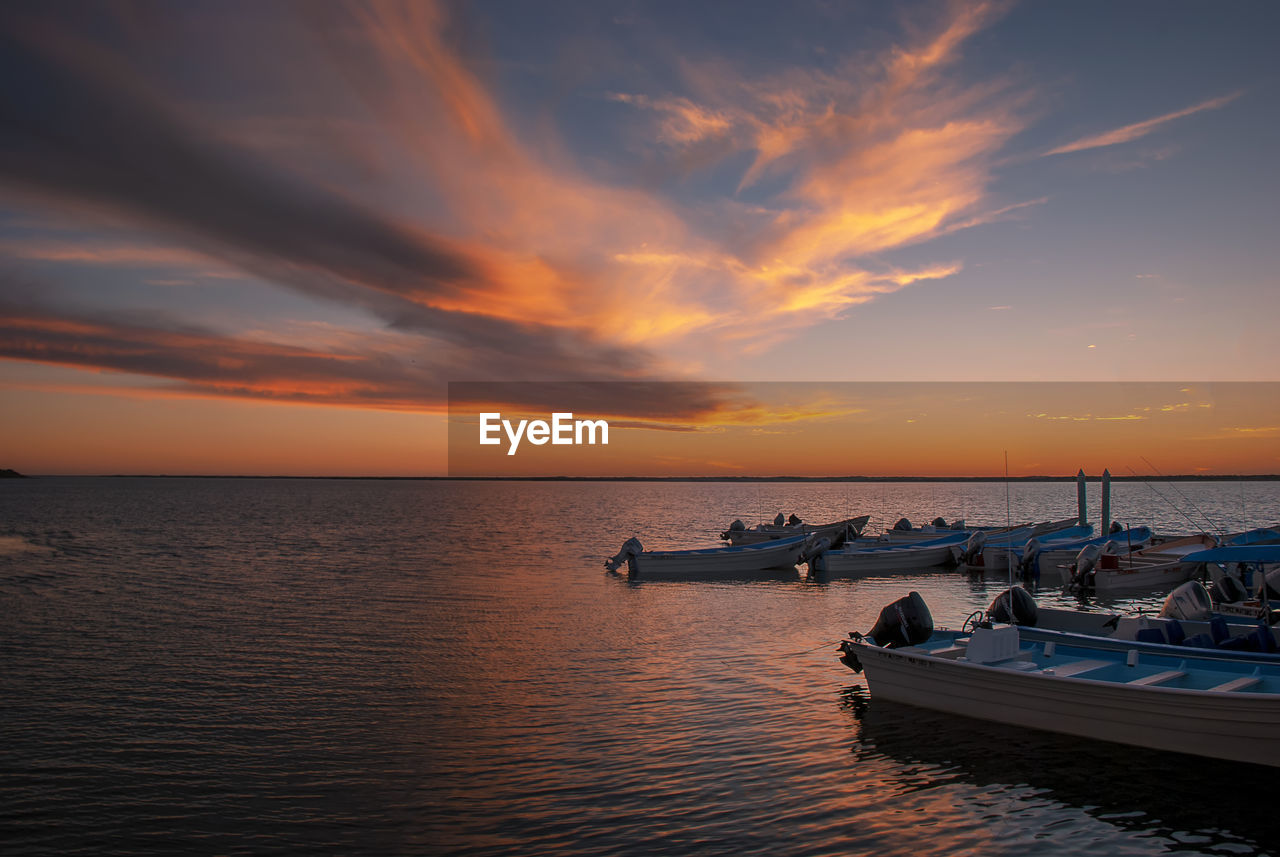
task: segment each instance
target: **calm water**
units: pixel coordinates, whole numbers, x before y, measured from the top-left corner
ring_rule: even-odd
[[[792,484],[456,483],[304,480],[42,479],[0,482],[0,842],[5,854],[532,853],[916,854],[1273,853],[1280,843],[1273,777],[1267,771],[975,723],[877,702],[835,656],[834,640],[869,626],[883,604],[913,588],[924,594],[940,624],[956,625],[995,596],[1001,582],[947,572],[814,584],[795,576],[741,583],[634,583],[603,572],[601,562],[632,534],[651,546],[707,546],[735,516],[753,522],[784,510],[814,521],[870,512],[877,521],[965,517],[974,524],[1005,521],[1005,486],[994,484]],[[1182,532],[1205,520],[1227,530],[1280,520],[1280,483],[1144,484],[1115,485],[1115,517]],[[1012,486],[1013,518],[1067,517],[1075,512],[1073,484],[1037,484]]]

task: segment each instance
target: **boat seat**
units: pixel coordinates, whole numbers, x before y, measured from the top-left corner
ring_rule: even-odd
[[[1136,631],[1135,636],[1135,642],[1148,643],[1164,644],[1168,642],[1162,629],[1158,628],[1141,628]]]
[[[1214,648],[1215,644],[1211,635],[1207,633],[1199,633],[1185,638],[1181,644],[1183,647],[1200,648]]]
[[[1209,688],[1210,691],[1217,691],[1226,692],[1243,690],[1252,687],[1261,682],[1261,677],[1257,675],[1250,675],[1237,678]]]
[[[1277,649],[1276,642],[1271,630],[1265,623],[1260,622],[1250,637],[1254,639],[1257,651],[1268,653],[1274,653]]]
[[[1128,681],[1127,684],[1138,686],[1151,686],[1178,679],[1185,676],[1187,672],[1180,670],[1168,670],[1140,678]]]
[[[1083,660],[1050,667],[1044,669],[1044,673],[1062,677],[1078,676],[1096,669],[1112,665],[1113,661],[1099,660]]]
[[[965,646],[957,645],[952,645],[947,647],[927,652],[931,655],[937,657],[952,658],[965,653],[967,649]]]

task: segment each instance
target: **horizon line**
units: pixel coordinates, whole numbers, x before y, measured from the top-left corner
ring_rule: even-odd
[[[723,475],[705,476],[576,476],[562,475],[521,476],[375,475],[213,474],[175,474],[118,473],[114,474],[16,474],[19,479],[77,478],[210,479],[289,479],[391,481],[528,482],[797,482],[829,483],[840,482],[1075,482],[1079,475],[1041,475],[909,476],[903,475],[881,476],[850,475],[842,476],[799,476],[789,475],[767,476]],[[1228,481],[1280,481],[1280,474],[1202,474],[1137,475],[1110,475],[1112,482]],[[1102,475],[1085,475],[1085,482],[1101,482]]]

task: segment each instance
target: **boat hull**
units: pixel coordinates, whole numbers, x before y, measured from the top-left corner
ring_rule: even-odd
[[[765,542],[758,545],[742,546],[689,551],[651,551],[629,556],[627,562],[630,574],[645,579],[674,578],[724,578],[770,571],[794,571],[810,540],[802,537],[785,541]]]
[[[812,567],[816,572],[854,577],[895,571],[928,569],[948,564],[953,561],[952,542],[932,546],[922,546],[904,545],[899,547],[845,551],[829,551],[812,561]]]
[[[960,662],[914,653],[909,649],[882,649],[869,644],[849,643],[866,673],[872,697],[984,720],[1159,750],[1187,753],[1240,762],[1280,766],[1280,733],[1274,726],[1280,719],[1280,697],[1273,694],[1212,694],[1175,688],[1141,687],[1069,677],[1047,677],[1042,674]]]

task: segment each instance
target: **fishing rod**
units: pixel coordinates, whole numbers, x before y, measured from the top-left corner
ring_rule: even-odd
[[[1199,514],[1204,518],[1205,522],[1209,524],[1211,529],[1216,530],[1220,536],[1225,535],[1225,530],[1217,526],[1209,516],[1195,505],[1195,503],[1178,489],[1176,483],[1170,482],[1170,486]],[[1164,475],[1144,456],[1140,456],[1144,462],[1160,477],[1164,479]]]
[[[1160,492],[1144,478],[1132,466],[1128,466],[1132,473],[1137,478],[1171,508],[1188,521],[1193,528],[1200,528],[1198,524]]]

